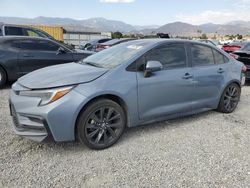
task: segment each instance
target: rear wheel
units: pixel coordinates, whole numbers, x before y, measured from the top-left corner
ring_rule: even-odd
[[[233,83],[228,86],[227,86],[222,95],[220,101],[218,109],[218,111],[225,113],[232,113],[236,108],[238,104],[240,99],[241,89],[237,84]]]
[[[0,87],[4,86],[6,84],[7,78],[6,72],[3,70],[4,69],[0,67]]]
[[[90,148],[95,149],[104,149],[109,147],[116,143],[121,136],[124,131],[126,123],[126,119],[125,114],[121,106],[114,102],[110,100],[106,99],[102,99],[95,102],[89,105],[80,115],[79,120],[77,124],[78,138],[79,136],[80,141]]]

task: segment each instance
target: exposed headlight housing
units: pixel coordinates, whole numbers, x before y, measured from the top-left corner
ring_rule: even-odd
[[[42,90],[38,90],[20,91],[19,94],[21,96],[34,97],[41,98],[41,100],[39,104],[39,106],[43,106],[56,101],[64,96],[72,90],[74,86],[68,86],[70,87],[65,87],[50,89]]]

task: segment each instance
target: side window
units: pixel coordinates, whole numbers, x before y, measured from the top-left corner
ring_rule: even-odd
[[[7,26],[5,28],[5,35],[10,35],[19,36],[23,36],[23,33],[22,28],[19,27]]]
[[[36,40],[25,40],[20,42],[20,48],[23,50],[41,51],[57,51],[59,48],[59,46],[53,43],[48,41]]]
[[[214,60],[216,64],[221,64],[225,63],[225,59],[224,55],[223,55],[217,51],[213,49],[214,56]]]
[[[186,52],[185,48],[183,44],[171,44],[167,45],[164,45],[156,48],[150,51],[146,56],[146,62],[149,61],[158,61],[162,63],[164,68],[164,69],[173,68],[186,67]]]
[[[39,50],[44,51],[56,51],[58,50],[60,46],[56,44],[49,41],[45,41],[41,40],[38,42],[39,48]]]
[[[21,40],[19,46],[21,50],[39,50],[39,47],[36,41],[34,40],[23,40],[22,42]]]
[[[38,33],[31,29],[23,28],[23,32],[25,36],[31,36],[36,37],[40,37],[40,35]]]
[[[191,46],[192,62],[193,66],[197,66],[210,65],[214,64],[214,61],[212,49],[209,47],[201,45],[194,44],[192,45]]]

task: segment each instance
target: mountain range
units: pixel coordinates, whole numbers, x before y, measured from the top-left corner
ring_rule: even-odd
[[[110,20],[103,18],[94,18],[78,20],[69,18],[61,18],[43,17],[29,18],[7,17],[0,17],[0,22],[8,23],[13,24],[22,24],[41,25],[45,25],[62,26],[66,28],[73,27],[76,29],[79,29],[89,31],[93,31],[112,32],[119,31],[125,33],[131,33],[152,34],[161,32],[162,33],[168,33],[174,36],[195,36],[201,33],[205,33],[209,35],[216,34],[226,35],[235,34],[250,35],[250,21],[244,21],[238,20],[234,21],[224,24],[216,24],[210,23],[199,25],[194,25],[186,23],[180,22],[175,22],[166,24],[161,26],[155,25],[150,25],[144,26],[134,25],[128,24],[124,22],[115,20]]]

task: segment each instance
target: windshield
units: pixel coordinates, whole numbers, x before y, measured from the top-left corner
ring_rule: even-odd
[[[104,68],[111,69],[118,66],[123,63],[127,62],[130,59],[134,57],[137,53],[142,51],[148,47],[149,42],[142,41],[140,42],[131,42],[123,43],[108,49],[104,50],[93,55],[88,57],[80,62],[80,63],[84,64],[88,64],[94,66]]]

